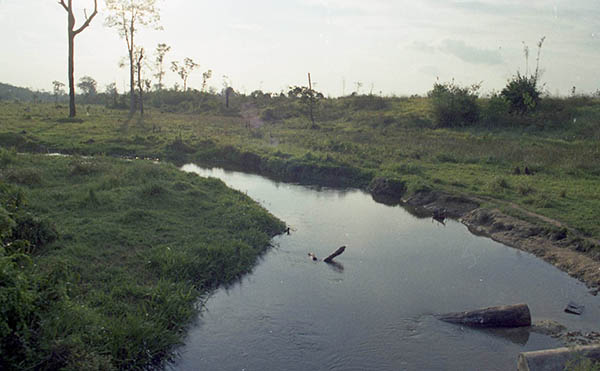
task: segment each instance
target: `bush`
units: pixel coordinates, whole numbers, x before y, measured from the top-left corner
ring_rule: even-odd
[[[526,114],[535,110],[541,99],[541,93],[538,89],[537,84],[537,79],[535,75],[528,77],[517,72],[517,73],[513,78],[509,80],[506,87],[502,90],[501,95],[506,99],[509,104],[509,113]]]
[[[511,121],[511,117],[509,114],[510,106],[507,100],[501,94],[494,93],[487,101],[484,106],[483,117],[486,125],[491,126],[504,126],[509,125]]]
[[[22,240],[27,241],[35,248],[39,249],[53,242],[58,239],[58,233],[53,225],[46,220],[42,220],[27,214],[17,217],[16,221],[16,225],[13,229],[11,238],[15,241]]]
[[[433,106],[434,120],[438,127],[457,127],[473,125],[477,123],[479,119],[480,113],[477,103],[477,91],[480,85],[475,85],[468,87],[461,87],[452,82],[450,83],[435,83],[433,89],[428,94]]]
[[[40,185],[42,182],[42,177],[36,169],[26,168],[16,168],[8,171],[6,178],[9,182],[24,185],[31,186]]]
[[[0,248],[0,300],[0,307],[2,311],[0,318],[0,355],[0,369],[10,369],[20,364],[28,357],[28,353],[32,351],[32,343],[34,339],[34,332],[32,328],[36,326],[37,318],[36,302],[39,296],[35,289],[35,285],[29,276],[19,267],[29,262],[27,257],[19,254],[15,255],[7,255],[2,247]]]

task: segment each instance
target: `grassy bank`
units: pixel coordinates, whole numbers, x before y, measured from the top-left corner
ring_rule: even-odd
[[[197,312],[198,299],[212,287],[234,280],[252,267],[258,257],[268,246],[273,235],[282,231],[284,226],[242,193],[228,189],[221,181],[183,173],[171,165],[142,161],[125,161],[101,156],[93,158],[23,155],[0,148],[0,309],[0,369],[138,369],[160,365],[182,338],[183,331]],[[34,125],[21,128],[31,132],[38,130],[35,139],[40,139],[45,129],[47,143],[55,139],[57,148],[76,125],[85,126],[91,123],[50,123],[33,119]],[[120,136],[103,128],[106,142],[117,140]]]
[[[431,103],[428,98],[385,98],[360,96],[324,100],[316,110],[317,126],[312,127],[297,101],[282,98],[262,100],[250,97],[234,111],[222,114],[208,112],[191,114],[163,113],[155,109],[143,120],[128,117],[123,111],[110,110],[101,106],[90,106],[88,115],[75,122],[64,121],[66,109],[47,105],[0,103],[0,145],[24,151],[59,151],[69,153],[159,157],[177,162],[192,161],[240,168],[291,181],[366,188],[373,179],[380,177],[403,182],[409,193],[424,189],[431,189],[482,197],[491,205],[504,207],[508,212],[513,212],[505,203],[513,203],[527,210],[555,219],[589,237],[600,238],[600,227],[596,221],[600,216],[600,102],[597,98],[545,99],[534,115],[517,116],[495,111],[491,100],[479,99],[483,119],[480,124],[467,128],[437,128],[433,121]],[[525,167],[534,174],[525,175]]]

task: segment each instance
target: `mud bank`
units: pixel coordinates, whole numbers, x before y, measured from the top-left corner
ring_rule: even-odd
[[[410,207],[418,215],[431,215],[435,209],[445,208],[448,216],[460,220],[474,234],[488,237],[498,242],[517,249],[528,252],[552,264],[563,271],[587,284],[593,294],[597,294],[600,287],[600,262],[597,258],[581,253],[582,241],[588,242],[573,231],[562,228],[551,228],[507,215],[498,209],[488,209],[480,207],[480,202],[476,199],[463,196],[457,196],[439,192],[431,191],[417,193],[404,200],[404,204]]]

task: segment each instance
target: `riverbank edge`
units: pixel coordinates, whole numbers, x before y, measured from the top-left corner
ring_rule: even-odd
[[[191,162],[210,167],[220,167],[227,170],[248,172],[264,176],[273,180],[307,185],[337,188],[358,188],[370,194],[376,202],[392,205],[401,205],[418,217],[431,217],[435,209],[446,209],[447,216],[461,221],[472,233],[484,236],[514,248],[531,253],[585,283],[596,294],[600,288],[600,256],[593,256],[585,251],[592,251],[600,242],[585,237],[575,229],[564,226],[559,222],[521,209],[518,215],[525,215],[527,219],[509,215],[495,207],[481,207],[482,203],[494,205],[506,204],[505,200],[483,199],[467,194],[452,194],[429,187],[408,191],[403,179],[379,177],[374,169],[359,168],[347,164],[327,163],[313,159],[302,159],[270,156],[228,145],[222,145],[210,140],[190,145],[179,139],[157,150],[116,152],[101,152],[105,155],[130,158],[140,157],[161,158],[179,166]],[[93,151],[69,148],[58,148],[48,143],[42,143],[21,133],[14,133],[8,145],[25,152],[56,152],[78,155],[96,155]]]
[[[498,208],[479,207],[480,199],[464,196],[451,195],[441,192],[433,191],[428,193],[413,195],[404,200],[405,204],[414,207],[420,208],[422,213],[432,213],[435,209],[447,208],[449,216],[458,220],[466,226],[471,233],[488,238],[513,248],[530,253],[553,265],[564,272],[586,284],[592,294],[597,295],[600,288],[600,261],[576,250],[584,240],[574,232],[565,228],[549,227],[544,220],[536,223],[505,214]]]
[[[431,217],[436,210],[445,209],[447,216],[463,223],[471,233],[493,239],[495,241],[532,254],[551,264],[587,285],[593,295],[597,295],[600,290],[600,258],[581,251],[583,247],[597,244],[597,241],[585,237],[576,231],[548,218],[522,210],[527,219],[511,216],[495,207],[482,207],[481,203],[502,204],[503,201],[493,199],[483,200],[478,197],[462,194],[453,194],[433,189],[425,189],[409,194],[402,180],[377,177],[374,170],[355,168],[349,166],[339,167],[328,165],[288,163],[277,161],[277,167],[272,167],[272,160],[251,152],[241,152],[233,148],[227,148],[228,155],[216,160],[214,156],[194,156],[194,161],[204,166],[222,167],[227,170],[251,172],[279,181],[292,182],[307,185],[341,188],[357,188],[369,193],[376,202],[391,205],[400,205],[418,217]],[[511,205],[516,209],[520,209],[517,205]]]

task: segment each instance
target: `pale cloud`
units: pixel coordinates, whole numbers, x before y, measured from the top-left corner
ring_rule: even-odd
[[[415,41],[411,44],[410,48],[416,51],[431,54],[435,53],[438,49],[437,47],[425,42],[421,41]]]
[[[478,48],[467,44],[461,40],[457,40],[445,39],[440,47],[440,51],[453,55],[468,63],[477,64],[495,65],[504,63],[502,56],[498,50],[494,50],[482,48]]]
[[[245,31],[259,31],[263,30],[263,26],[256,24],[232,24],[228,26],[230,27],[229,28],[236,30]]]
[[[436,66],[431,65],[427,65],[420,68],[419,67],[419,72],[428,76],[438,77],[440,74],[440,69]]]

